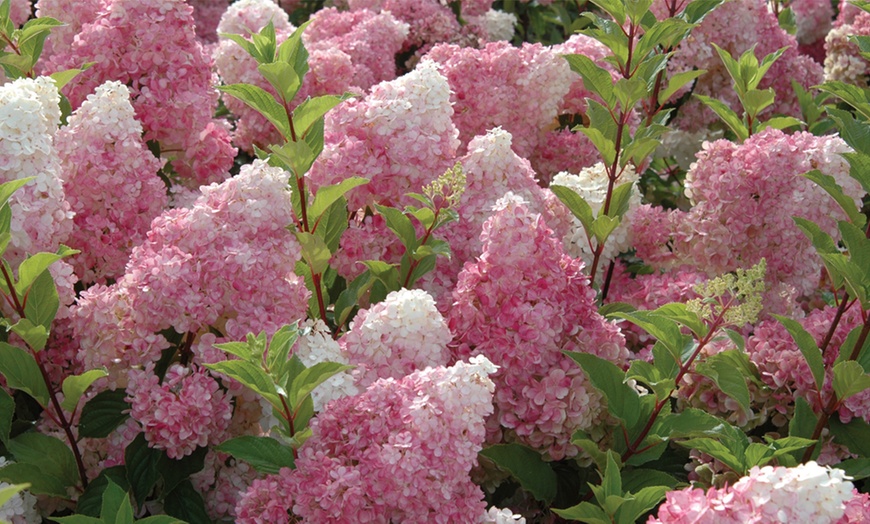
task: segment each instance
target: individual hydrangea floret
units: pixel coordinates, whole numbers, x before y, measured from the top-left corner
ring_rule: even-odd
[[[361,309],[352,322],[349,330],[340,340],[342,348],[351,364],[358,366],[357,384],[363,389],[380,378],[400,378],[420,369],[447,364],[450,356],[447,345],[453,337],[444,319],[436,308],[434,299],[426,291],[402,289],[390,293],[384,300],[367,309]]]

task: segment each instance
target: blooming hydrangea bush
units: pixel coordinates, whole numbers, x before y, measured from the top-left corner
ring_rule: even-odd
[[[13,522],[335,522],[485,524],[587,522],[870,522],[867,476],[870,434],[870,231],[868,225],[870,90],[866,90],[867,13],[862,6],[812,0],[654,1],[596,0],[594,9],[579,2],[467,0],[280,0],[0,0],[0,517]]]

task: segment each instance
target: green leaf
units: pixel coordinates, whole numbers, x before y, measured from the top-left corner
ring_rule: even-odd
[[[158,463],[162,454],[160,450],[149,447],[144,433],[139,433],[125,449],[125,463],[127,470],[127,478],[136,501],[140,506],[146,501],[149,494],[155,486],[160,477],[158,469]]]
[[[281,468],[285,467],[295,469],[295,461],[292,449],[269,437],[249,436],[242,436],[228,440],[217,446],[216,450],[229,454],[237,459],[247,462],[258,471],[269,474],[277,474]]]
[[[630,205],[630,200],[634,184],[630,182],[621,184],[614,188],[612,195],[611,202],[607,214],[608,216],[622,218],[629,209]],[[603,212],[603,205],[601,209]]]
[[[302,231],[296,231],[296,237],[301,246],[302,257],[310,267],[313,274],[321,274],[326,270],[329,265],[329,261],[332,255],[325,243],[321,238],[313,234]]]
[[[105,524],[105,521],[99,518],[88,516],[76,514],[64,517],[51,517],[51,521],[60,523],[61,524]]]
[[[0,206],[5,205],[13,193],[31,181],[35,179],[35,177],[25,177],[27,178],[16,179],[0,184]]]
[[[348,218],[347,201],[341,196],[318,218],[314,226],[313,232],[322,238],[327,248],[330,252],[334,253],[339,250],[341,237],[348,227]]]
[[[846,288],[850,295],[858,299],[863,309],[870,309],[870,303],[868,303],[868,288],[867,283],[868,277],[865,269],[845,255],[837,253],[819,253],[825,265],[835,282],[844,282]]]
[[[492,445],[480,451],[481,455],[491,460],[500,468],[510,473],[520,484],[523,488],[534,496],[538,501],[550,502],[554,499],[557,489],[557,477],[550,465],[542,459],[540,453],[517,443]]]
[[[292,348],[295,344],[298,338],[298,329],[297,325],[284,325],[274,333],[269,343],[268,352],[266,356],[266,365],[273,373],[285,366],[288,360]]]
[[[321,119],[332,109],[345,100],[354,96],[351,94],[347,94],[339,96],[330,95],[308,98],[297,106],[293,112],[293,121],[298,136],[304,136],[317,120]]]
[[[645,514],[657,506],[666,495],[666,493],[673,488],[664,485],[660,486],[650,486],[642,489],[627,500],[620,506],[616,514],[618,524],[632,524]]]
[[[581,75],[583,80],[584,85],[587,90],[597,95],[604,101],[607,106],[612,107],[615,105],[615,101],[613,82],[610,72],[598,65],[591,59],[585,55],[575,54],[563,55],[568,62],[571,70]]]
[[[612,519],[600,507],[588,502],[580,502],[582,503],[566,509],[559,509],[553,508],[552,511],[561,517],[565,519],[575,520],[585,522],[591,524],[613,524]]]
[[[847,425],[841,422],[838,417],[831,417],[828,422],[828,426],[834,437],[835,441],[847,447],[849,451],[859,456],[864,457],[870,456],[870,425],[860,417],[853,418]]]
[[[862,227],[866,222],[866,217],[863,216],[852,198],[846,195],[833,177],[825,174],[816,169],[802,175],[814,182],[831,195],[844,211],[851,222],[857,226]]]
[[[860,263],[867,264],[870,260],[870,240],[865,235],[863,230],[852,223],[843,221],[838,221],[838,226],[842,236],[843,241],[851,259]],[[870,279],[866,278],[868,274],[865,270],[865,284],[870,283]]]
[[[745,412],[750,412],[750,395],[743,370],[734,366],[734,360],[728,356],[730,350],[713,355],[702,362],[697,363],[695,368],[696,372],[711,379],[722,392],[736,401]]]
[[[825,366],[821,352],[814,339],[797,321],[785,316],[773,314],[773,316],[788,330],[805,359],[811,371],[816,385],[817,391],[822,391],[825,375]]]
[[[303,370],[293,381],[289,394],[289,398],[291,406],[295,407],[303,400],[308,397],[315,388],[333,376],[348,370],[353,369],[355,367],[334,362],[321,362]]]
[[[238,99],[264,116],[270,122],[271,122],[286,140],[291,136],[289,119],[287,114],[283,107],[268,92],[261,88],[250,84],[239,83],[230,85],[218,86],[218,89]]]
[[[33,282],[55,262],[69,256],[79,253],[78,250],[71,249],[62,244],[58,249],[56,253],[41,252],[29,257],[20,264],[18,268],[18,281],[16,284],[16,289],[20,295],[24,295]]]
[[[204,364],[206,368],[226,375],[238,381],[263,397],[274,406],[280,406],[280,400],[274,384],[265,371],[261,368],[249,362],[238,360],[230,360],[209,364]]]
[[[413,252],[419,245],[415,229],[409,218],[401,211],[394,207],[375,205],[378,212],[385,218],[387,225],[398,237],[402,242],[408,252]]]
[[[708,71],[701,69],[686,71],[670,76],[667,87],[660,92],[658,99],[658,103],[662,105],[666,104],[671,97],[678,91],[687,84],[695,80]]]
[[[711,438],[703,437],[678,442],[679,445],[700,451],[709,455],[718,460],[733,471],[742,476],[746,469],[744,462],[735,453],[735,452],[724,444]]]
[[[611,496],[619,497],[623,495],[622,480],[620,469],[620,465],[617,461],[618,457],[614,451],[611,450],[607,451],[607,458],[606,467],[601,479],[601,489],[600,494],[602,495],[598,500],[600,505],[604,506],[604,501]],[[600,493],[596,493],[597,498]]]
[[[675,387],[673,378],[663,376],[660,370],[655,367],[650,363],[642,360],[633,360],[626,374],[626,379],[634,379],[650,387],[654,393],[657,399],[668,398]]]
[[[35,495],[41,494],[59,497],[66,497],[68,496],[66,483],[60,478],[56,476],[47,474],[30,464],[20,463],[10,463],[0,469],[0,480],[11,484],[30,483],[29,491]]]
[[[105,521],[120,524],[132,524],[134,520],[132,506],[129,499],[128,493],[119,486],[110,480],[103,494],[101,513],[101,518]]]
[[[794,117],[782,116],[778,117],[774,117],[758,124],[757,132],[769,127],[776,129],[787,129],[793,127],[799,127],[804,125],[804,122]]]
[[[682,303],[668,303],[650,312],[654,315],[664,317],[680,324],[688,328],[698,339],[702,339],[708,334],[709,330],[707,326],[697,313],[689,310],[686,304]],[[670,332],[672,337],[673,330],[671,328]]]
[[[718,436],[727,431],[728,424],[721,419],[704,411],[694,408],[688,408],[676,413],[670,413],[660,416],[654,427],[653,432],[658,435],[670,439],[691,437]]]
[[[620,312],[611,314],[611,317],[620,318],[628,321],[636,325],[654,337],[665,346],[676,362],[681,362],[682,358],[682,352],[689,337],[682,334],[679,327],[675,321],[663,315],[659,315],[654,312],[646,311],[636,311],[632,313],[624,313]],[[676,314],[676,311],[666,311],[669,315]]]
[[[21,434],[10,440],[7,447],[15,458],[17,464],[27,465],[38,470],[42,473],[59,479],[66,486],[76,486],[79,482],[78,471],[73,453],[67,445],[57,438],[30,431]]]
[[[601,155],[603,162],[607,165],[612,165],[616,157],[616,149],[613,140],[607,137],[598,129],[591,127],[580,127],[575,130],[587,136],[599,152]]]
[[[575,352],[565,352],[568,356],[577,362],[588,376],[593,386],[601,392],[607,400],[608,411],[614,416],[622,420],[628,428],[637,422],[640,412],[640,400],[636,391],[624,382],[625,376],[622,370],[612,363],[595,355]]]
[[[350,191],[355,188],[369,183],[369,180],[361,177],[350,177],[337,184],[322,187],[318,189],[313,201],[309,207],[308,212],[309,219],[313,220],[317,220],[332,204],[340,199]]]
[[[25,318],[35,325],[42,326],[45,330],[47,335],[56,316],[59,306],[59,300],[55,282],[50,272],[47,269],[38,276],[27,291],[25,297],[24,308]],[[33,347],[35,349],[41,349],[45,347],[43,342],[40,348]]]
[[[193,486],[190,480],[185,480],[165,496],[164,503],[164,510],[168,515],[193,524],[206,523],[212,522],[205,508],[205,505],[201,495]]]
[[[301,80],[293,69],[291,65],[283,62],[272,62],[258,65],[257,69],[272,86],[283,100],[288,103],[293,100],[301,86]],[[297,129],[297,138],[303,134]]]
[[[845,460],[833,466],[834,467],[844,470],[847,476],[854,480],[861,480],[870,477],[870,457],[862,457],[858,458]]]
[[[49,75],[54,81],[58,90],[60,90],[77,76],[95,64],[95,62],[90,62],[83,64],[82,68],[75,68],[58,71]]]
[[[81,374],[67,376],[62,383],[62,390],[64,395],[64,399],[61,403],[62,408],[71,413],[74,411],[82,395],[93,382],[100,378],[108,376],[107,371],[103,368],[89,370]]]
[[[0,371],[6,379],[7,387],[23,391],[32,397],[44,407],[50,406],[50,395],[39,367],[33,356],[21,349],[4,342],[0,342]]]
[[[308,70],[308,53],[303,45],[302,34],[310,22],[309,20],[299,26],[278,48],[276,55],[276,60],[290,63],[299,78],[303,78]]]
[[[866,119],[870,119],[870,105],[868,95],[864,90],[857,86],[837,81],[829,81],[816,87],[820,90],[828,93],[840,98],[845,102],[855,108]],[[827,113],[840,125],[842,138],[851,146],[853,142],[860,143],[860,137],[849,133],[842,133],[842,131],[855,131],[862,128],[842,125],[849,119],[842,119],[842,115],[845,111],[828,108]],[[852,147],[861,152],[866,147],[866,141],[864,147]],[[862,135],[866,133],[870,132],[865,126],[861,133]],[[849,138],[845,138],[848,134]]]
[[[819,226],[813,222],[800,217],[795,216],[791,218],[810,240],[818,253],[839,253],[836,243],[831,236],[821,230]]]
[[[7,486],[1,489],[0,490],[0,508],[4,505],[13,497],[22,491],[28,488],[29,484],[25,483],[23,484],[19,484]]]
[[[754,116],[758,114],[764,109],[772,104],[775,99],[775,91],[771,88],[763,90],[751,89],[744,94],[743,99],[744,109],[747,114]]]
[[[374,279],[370,271],[366,271],[353,280],[348,286],[346,290],[341,293],[335,303],[334,309],[335,313],[335,324],[340,327],[345,324],[353,310],[358,304],[360,299],[368,290],[372,286]]]
[[[13,420],[15,412],[15,402],[11,395],[7,392],[5,388],[0,388],[0,441],[3,445],[7,444],[10,437]]]
[[[199,446],[192,453],[179,459],[170,459],[165,453],[161,453],[158,462],[158,471],[163,481],[161,488],[162,493],[166,493],[170,491],[183,481],[203,469],[206,455],[210,450],[207,446]]]
[[[692,24],[700,24],[707,15],[724,2],[724,0],[694,0],[688,4],[685,8],[678,16],[683,19]]]
[[[624,491],[630,493],[637,493],[644,488],[658,486],[664,486],[674,490],[680,483],[675,477],[668,473],[654,469],[638,468],[633,469],[626,469],[622,471],[622,482]]]
[[[581,223],[587,232],[591,231],[592,223],[594,219],[592,209],[582,196],[569,187],[553,184],[550,189]]]
[[[729,107],[718,99],[698,94],[694,94],[699,100],[716,113],[719,117],[732,131],[740,142],[744,141],[749,136],[749,132],[741,118]]]
[[[79,428],[79,436],[91,438],[105,438],[129,417],[130,404],[125,399],[127,394],[123,389],[102,391],[96,395],[83,406],[80,417]]]
[[[592,224],[591,232],[597,240],[599,245],[603,245],[609,237],[609,235],[620,225],[620,220],[606,215],[596,217]]]
[[[12,325],[9,329],[16,334],[34,351],[38,352],[44,349],[48,339],[49,333],[47,328],[41,324],[35,324],[29,319],[25,317],[20,319],[16,324]]]
[[[833,367],[833,388],[839,400],[842,401],[867,389],[870,388],[870,377],[858,362],[850,360],[846,360],[838,363]]]

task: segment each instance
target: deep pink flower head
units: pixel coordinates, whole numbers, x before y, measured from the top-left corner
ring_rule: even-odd
[[[842,210],[826,192],[800,174],[816,169],[832,177],[857,204],[864,193],[857,181],[848,176],[849,166],[840,154],[850,150],[840,138],[830,136],[818,137],[802,132],[791,135],[769,128],[751,137],[740,145],[724,140],[706,143],[686,177],[686,193],[695,206],[686,213],[675,211],[670,222],[675,228],[673,247],[677,263],[689,264],[714,275],[753,265],[763,258],[767,259],[767,282],[772,285],[778,283],[794,287],[800,293],[809,293],[817,287],[821,263],[810,242],[794,223],[791,216],[799,216],[817,223],[825,232],[839,239],[835,220],[845,218]]]
[[[217,41],[217,27],[221,17],[230,4],[230,0],[188,0],[188,2],[193,8],[193,15],[195,22],[197,37],[204,43],[213,43]]]
[[[105,0],[36,0],[36,17],[53,17],[66,25],[52,28],[49,36],[45,43],[40,59],[37,64],[37,68],[44,68],[45,64],[52,63],[55,53],[65,53],[72,44],[76,36],[82,29],[84,25],[94,21],[102,8]]]
[[[68,125],[59,130],[56,137],[56,149],[62,163],[65,193],[75,215],[70,244],[83,251],[73,259],[77,274],[84,283],[105,282],[107,278],[115,279],[121,276],[133,247],[143,242],[152,219],[162,212],[167,202],[165,185],[157,174],[163,162],[153,156],[142,139],[142,127],[135,118],[127,87],[115,81],[102,84],[69,118]]]
[[[109,80],[117,80],[129,87],[137,118],[142,122],[145,140],[158,142],[177,173],[192,187],[225,179],[232,164],[236,151],[230,146],[228,130],[222,122],[213,119],[218,97],[211,68],[212,62],[196,39],[191,6],[181,0],[104,0],[95,19],[84,25],[68,48],[54,48],[55,54],[45,62],[45,69],[52,72],[81,66],[84,62],[95,62],[95,65],[72,80],[64,89],[74,108],[78,107],[97,86]]]
[[[457,131],[451,120],[453,113],[450,98],[450,87],[434,62],[425,59],[415,70],[395,80],[375,85],[366,98],[348,100],[326,115],[326,146],[309,173],[313,188],[334,184],[352,176],[363,176],[371,182],[355,189],[347,194],[350,209],[358,209],[375,202],[392,205],[410,204],[416,201],[404,196],[408,192],[421,192],[422,187],[436,178],[453,165],[458,145]]]
[[[341,12],[334,8],[325,8],[312,15],[310,24],[303,35],[303,39],[309,52],[333,49],[341,50],[349,56],[354,67],[353,85],[365,90],[378,83],[395,79],[397,74],[394,56],[401,50],[408,31],[408,24],[401,21],[388,12],[376,13],[367,9]]]
[[[288,490],[274,495],[292,503],[293,514],[312,522],[343,524],[350,514],[360,523],[415,522],[456,523],[477,521],[485,512],[483,493],[469,476],[485,437],[484,418],[492,412],[493,382],[487,377],[496,369],[485,357],[474,357],[469,363],[459,362],[451,367],[437,367],[415,372],[401,379],[383,379],[374,383],[362,394],[335,400],[311,422],[312,435],[300,449]]]
[[[401,378],[416,370],[448,364],[450,357],[447,345],[453,338],[444,319],[435,306],[434,300],[426,291],[402,289],[391,293],[382,301],[367,309],[361,309],[352,322],[349,330],[339,341],[350,364],[357,366],[357,383],[362,389],[381,378]]]
[[[773,88],[776,93],[776,102],[762,113],[763,117],[768,117],[775,112],[800,117],[800,109],[790,81],[795,80],[806,89],[822,82],[822,67],[812,59],[798,52],[796,39],[779,27],[777,19],[769,10],[766,0],[735,0],[721,5],[712,13],[682,42],[669,62],[668,69],[670,74],[698,68],[708,71],[695,83],[693,93],[719,98],[740,114],[742,110],[726,69],[712,44],[716,44],[736,58],[751,47],[756,46],[754,52],[759,59],[783,47],[789,47],[771,67],[760,84],[759,89]],[[679,114],[675,122],[679,127],[691,131],[695,131],[717,121],[718,117],[697,99],[693,98],[680,107]],[[667,15],[666,0],[655,0],[652,9],[660,18]],[[673,96],[678,97],[688,90],[688,86]]]
[[[154,220],[146,242],[134,249],[124,277],[111,287],[95,286],[83,294],[78,304],[76,329],[85,350],[81,357],[89,367],[104,365],[114,368],[155,360],[167,342],[157,332],[171,327],[180,333],[196,333],[209,326],[214,326],[232,340],[244,339],[248,332],[273,331],[282,325],[305,316],[309,292],[293,269],[300,256],[300,245],[285,226],[293,222],[291,199],[286,172],[257,161],[243,167],[239,175],[222,183],[201,188],[204,194],[191,207],[168,211]]]
[[[525,44],[518,49],[507,42],[492,42],[481,49],[465,48],[450,44],[442,44],[434,47],[425,57],[443,65],[441,70],[449,82],[455,122],[463,146],[467,146],[473,137],[484,134],[493,127],[500,126],[513,136],[513,148],[520,157],[528,158],[540,142],[542,137],[559,113],[563,97],[568,93],[575,76],[564,59],[551,50],[538,44]]]
[[[11,0],[10,5],[10,17],[13,23],[17,26],[23,25],[29,18],[32,12],[32,5],[30,0]]]
[[[269,475],[261,479],[255,479],[248,488],[241,495],[234,509],[235,519],[236,524],[289,524],[291,520],[291,510],[293,503],[292,481],[293,471],[288,468],[281,468],[278,474]],[[295,517],[292,522],[296,522]]]
[[[153,366],[146,366],[146,370],[130,370],[126,401],[131,403],[130,416],[141,424],[150,447],[164,450],[170,459],[179,459],[190,454],[198,447],[218,444],[226,438],[225,431],[233,414],[229,398],[220,388],[218,382],[203,369],[187,368],[176,364],[170,367],[161,383],[153,371]]]
[[[628,356],[623,337],[617,327],[598,314],[593,290],[590,286],[581,261],[569,257],[539,214],[532,213],[518,197],[508,193],[497,205],[495,213],[484,224],[481,236],[483,251],[477,261],[466,263],[454,292],[454,304],[448,315],[448,325],[456,335],[456,356],[485,355],[501,368],[494,377],[496,384],[494,423],[502,428],[505,440],[516,440],[547,453],[554,459],[576,455],[578,450],[570,444],[571,436],[576,429],[589,429],[601,414],[601,398],[578,365],[562,351],[590,352],[619,364]],[[488,438],[499,440],[498,428]]]

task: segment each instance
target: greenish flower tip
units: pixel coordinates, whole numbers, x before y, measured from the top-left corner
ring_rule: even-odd
[[[439,177],[423,188],[423,193],[435,204],[436,208],[448,208],[455,209],[459,204],[466,187],[466,176],[463,170],[461,163],[457,162],[453,167],[448,169]]]
[[[724,324],[740,326],[746,323],[754,323],[762,309],[762,295],[765,290],[766,259],[761,259],[757,264],[747,270],[737,269],[735,273],[729,273],[695,286],[695,291],[702,297],[689,301],[687,305],[689,310],[710,321],[721,316]]]

